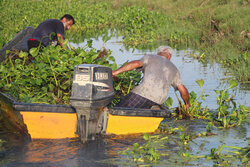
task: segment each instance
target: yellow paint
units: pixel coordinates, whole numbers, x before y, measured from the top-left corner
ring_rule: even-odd
[[[23,116],[24,122],[27,126],[28,131],[31,136],[31,138],[50,139],[70,138],[77,137],[76,133],[75,135],[77,123],[77,117],[75,113],[57,113],[37,112],[20,112]]]
[[[106,133],[109,134],[116,134],[118,135],[125,134],[140,133],[153,132],[157,129],[160,123],[163,119],[164,118],[154,117],[146,117],[128,116],[117,116],[109,114],[108,119],[108,123]]]
[[[76,132],[77,121],[77,117],[75,113],[58,113],[36,112],[20,112],[23,116],[24,122],[27,126],[28,131],[31,136],[31,138],[36,139],[53,139],[68,138],[72,138],[77,137]],[[127,134],[153,132],[157,129],[159,125],[163,118],[157,117],[148,117],[126,116],[117,116],[109,114],[107,128],[106,133],[109,134],[117,134],[115,135]]]

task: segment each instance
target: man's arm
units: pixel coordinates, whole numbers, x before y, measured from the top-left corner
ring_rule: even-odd
[[[58,33],[57,34],[57,38],[61,47],[63,47],[63,43],[64,39],[62,35]]]
[[[119,74],[120,73],[132,70],[143,66],[143,62],[139,60],[136,60],[132,61],[123,66],[118,69],[114,71],[112,71],[112,75],[115,76]]]
[[[190,107],[189,97],[189,93],[185,86],[183,85],[178,85],[177,87],[180,93],[182,98],[185,103],[186,106],[189,107]]]

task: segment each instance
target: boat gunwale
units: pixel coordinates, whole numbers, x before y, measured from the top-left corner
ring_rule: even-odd
[[[40,112],[59,113],[76,113],[76,112],[75,108],[71,105],[63,105],[51,104],[33,103],[29,103],[17,102],[6,94],[0,91],[0,99],[2,99],[6,102],[11,103],[11,105],[15,111],[30,112],[30,111],[35,112]],[[172,112],[170,109],[158,110],[149,109],[133,108],[118,107],[115,107],[111,108],[107,108],[108,113],[113,114],[111,115],[130,116],[149,117],[161,117],[168,118],[172,117]]]

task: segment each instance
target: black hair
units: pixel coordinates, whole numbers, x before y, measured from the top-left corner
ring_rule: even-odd
[[[68,20],[72,20],[73,22],[73,24],[75,24],[75,20],[74,19],[71,15],[67,14],[66,13],[63,17],[62,16],[60,20],[63,20],[61,19],[66,18]]]

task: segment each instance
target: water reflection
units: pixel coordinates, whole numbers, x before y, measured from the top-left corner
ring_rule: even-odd
[[[54,167],[59,166],[63,166],[67,167],[72,166],[91,166],[95,167],[100,166],[111,166],[101,162],[97,162],[104,159],[111,158],[106,156],[105,145],[106,145],[105,140],[98,140],[94,142],[91,142],[85,145],[82,144],[78,138],[74,139],[46,140],[34,140],[30,143],[24,146],[23,150],[17,150],[15,151],[23,153],[16,156],[19,156],[19,160],[9,163],[8,166],[24,166],[22,167],[31,166],[52,166]]]
[[[54,167],[59,166],[63,166],[67,167],[72,166],[84,166],[88,167],[111,166],[116,166],[114,161],[119,157],[118,152],[123,150],[130,146],[134,142],[142,143],[142,133],[137,135],[127,135],[115,136],[111,135],[107,136],[103,136],[94,141],[91,141],[86,144],[82,144],[79,138],[69,139],[65,139],[41,140],[37,139],[17,149],[17,148],[10,153],[18,159],[9,159],[10,163],[7,163],[7,166],[21,166],[25,167],[34,166],[52,166]]]

